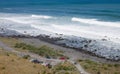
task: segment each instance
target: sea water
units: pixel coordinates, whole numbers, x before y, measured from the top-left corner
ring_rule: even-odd
[[[82,0],[65,0],[67,1],[61,0],[39,0],[23,0],[20,1],[16,0],[1,0],[0,3],[0,27],[6,28],[12,30],[14,30],[21,33],[27,33],[32,35],[47,34],[55,33],[67,35],[71,35],[89,38],[92,38],[97,39],[106,37],[111,38],[115,40],[118,39],[117,41],[120,40],[120,4],[118,3],[107,3],[104,1],[103,3],[101,2],[94,3],[94,1],[88,1],[86,0],[86,2]]]

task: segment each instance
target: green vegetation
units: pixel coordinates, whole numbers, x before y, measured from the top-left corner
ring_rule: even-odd
[[[64,56],[62,51],[59,51],[55,50],[52,48],[45,46],[45,45],[40,47],[36,47],[32,45],[29,45],[25,43],[21,43],[21,40],[19,38],[5,37],[0,37],[0,40],[9,46],[13,48],[18,51],[24,52],[28,52],[29,51],[40,55],[41,56],[47,57],[48,58],[52,58],[50,57],[55,58],[63,56],[67,58],[69,57]]]
[[[24,59],[27,59],[31,56],[28,55],[23,56]]]
[[[74,66],[74,65],[68,62],[67,61],[59,64],[53,67],[49,68],[45,66],[43,66],[40,64],[35,64],[26,59],[27,58],[30,56],[28,55],[24,56],[25,58],[25,59],[17,56],[16,54],[8,52],[4,50],[0,49],[0,74],[17,74],[15,73],[20,74],[79,74],[79,73],[75,67]],[[9,56],[7,55],[5,54],[9,54]]]
[[[120,64],[111,64],[99,63],[89,60],[79,60],[80,64],[84,67],[83,68],[92,74],[120,74]]]
[[[61,64],[59,64],[56,68],[56,70],[62,70],[69,71],[70,70],[71,71],[75,69],[75,67],[67,65]]]
[[[30,50],[28,51],[41,55],[39,56],[52,57],[56,58],[58,56],[63,56],[62,53],[59,52],[54,50],[54,49],[51,48],[46,46],[45,45],[40,47],[41,48],[37,48],[34,46],[23,43],[16,43],[14,47],[16,48],[20,48],[24,50]]]
[[[56,74],[56,73],[59,74],[79,74],[79,73],[75,67],[75,66],[70,63],[66,61],[66,62],[61,63],[57,65],[52,69],[55,73]]]

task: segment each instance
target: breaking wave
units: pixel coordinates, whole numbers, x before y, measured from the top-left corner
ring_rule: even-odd
[[[34,29],[34,34],[39,34],[44,31],[48,33],[48,32],[53,33],[58,33],[68,35],[72,35],[85,37],[90,38],[100,38],[105,36],[113,38],[119,38],[120,36],[120,22],[114,22],[100,21],[96,19],[88,19],[72,17],[68,17],[64,16],[64,18],[60,16],[54,16],[56,17],[52,16],[45,15],[23,14],[11,14],[9,13],[10,14],[3,13],[5,14],[0,14],[1,18],[0,16],[0,26],[12,25],[7,28],[14,30],[18,30],[16,31],[21,30],[23,33],[24,31],[22,30],[28,31],[32,30],[31,31],[32,34]],[[38,33],[39,31],[40,33]]]
[[[78,22],[86,24],[97,25],[101,26],[114,27],[120,27],[120,22],[112,22],[100,21],[96,19],[89,19],[79,18],[73,17],[71,20],[75,22]]]
[[[31,17],[35,18],[39,18],[48,19],[54,18],[52,16],[48,16],[42,15],[31,15]]]

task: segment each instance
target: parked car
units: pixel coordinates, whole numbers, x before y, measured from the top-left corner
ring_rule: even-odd
[[[30,62],[37,63],[43,63],[43,61],[40,61],[36,59],[31,59]]]
[[[58,59],[62,60],[66,60],[66,58],[65,57],[61,57]]]

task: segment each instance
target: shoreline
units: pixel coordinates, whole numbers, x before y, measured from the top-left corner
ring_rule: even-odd
[[[77,51],[82,53],[87,54],[91,56],[93,56],[104,59],[110,61],[120,62],[120,59],[117,60],[113,59],[109,59],[102,56],[100,56],[90,51],[85,50],[82,48],[80,48],[70,47],[63,43],[64,44],[61,44],[55,43],[60,40],[65,40],[61,37],[59,37],[53,38],[55,37],[51,38],[49,38],[51,37],[47,35],[45,36],[40,35],[37,37],[34,38],[38,38],[38,39],[52,44],[63,47]],[[92,40],[88,41],[88,42],[92,42],[90,41]],[[86,41],[87,41],[87,40],[86,39]]]
[[[83,60],[88,59],[96,62],[105,63],[120,63],[120,62],[118,59],[117,61],[115,60],[106,59],[106,58],[98,56],[90,52],[87,52],[83,50],[79,50],[74,48],[67,47],[54,43],[55,40],[58,40],[56,39],[53,40],[52,38],[51,40],[46,37],[45,38],[44,40],[41,36],[41,39],[40,37],[28,36],[24,36],[26,35],[22,36],[4,36],[7,37],[17,38],[23,41],[23,42],[26,41],[24,42],[32,44],[37,43],[39,46],[39,44],[43,44],[44,46],[44,44],[50,46],[52,48],[57,49],[55,50],[60,50],[64,51],[66,55],[67,55],[71,58],[72,56],[72,60],[76,60],[83,59]]]

